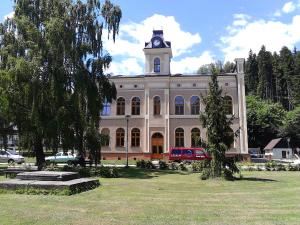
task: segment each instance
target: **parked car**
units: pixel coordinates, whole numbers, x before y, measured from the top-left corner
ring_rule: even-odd
[[[185,160],[189,161],[198,160],[204,160],[206,159],[211,160],[211,156],[202,148],[198,148],[190,147],[192,148],[174,147],[176,148],[171,148],[169,154],[169,160],[180,161]]]
[[[70,165],[71,165],[78,161],[77,160],[76,155],[74,155],[70,152],[58,152],[56,155],[47,157],[46,156],[45,160],[47,164],[54,163],[66,163]]]
[[[23,156],[19,155],[8,150],[5,150],[1,149],[0,152],[0,163],[7,163],[11,164],[14,163],[18,163],[20,164],[25,162],[25,160]]]

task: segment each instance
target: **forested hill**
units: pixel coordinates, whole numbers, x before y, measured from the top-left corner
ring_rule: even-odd
[[[257,55],[250,50],[246,63],[245,76],[245,80],[247,100],[247,113],[248,133],[249,147],[257,147],[264,148],[267,143],[274,138],[279,137],[288,138],[292,147],[300,147],[300,52],[295,49],[292,51],[286,47],[282,47],[279,53],[276,52],[272,53],[266,49],[263,45]]]
[[[258,95],[261,99],[281,103],[284,108],[289,111],[296,107],[300,102],[300,93],[299,89],[300,85],[300,52],[295,49],[293,52],[286,47],[282,48],[279,53],[276,52],[272,53],[266,50],[265,46],[263,46],[257,55],[250,50],[246,63],[245,79],[246,87],[246,94]]]

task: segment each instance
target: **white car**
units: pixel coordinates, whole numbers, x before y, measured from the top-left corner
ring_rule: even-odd
[[[25,162],[25,160],[23,156],[19,155],[9,151],[10,150],[5,150],[1,149],[0,152],[0,163],[7,163],[11,164],[14,163],[18,163],[20,164]]]
[[[56,155],[47,157],[45,159],[46,163],[66,163],[70,165],[74,163],[77,160],[75,155],[74,155],[70,152],[65,152],[67,153],[62,152],[58,152]]]

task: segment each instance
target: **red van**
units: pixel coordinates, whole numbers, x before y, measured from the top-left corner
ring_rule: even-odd
[[[173,147],[175,148],[171,148],[169,152],[169,160],[174,160],[178,161],[187,160],[198,160],[211,159],[211,158],[205,150],[206,149],[200,148],[183,148]]]

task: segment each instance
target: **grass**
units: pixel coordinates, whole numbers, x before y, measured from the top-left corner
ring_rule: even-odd
[[[300,172],[243,172],[244,179],[232,182],[220,180],[213,180],[203,181],[199,179],[199,174],[189,174],[170,171],[147,171],[134,168],[121,171],[123,178],[109,179],[100,178],[101,187],[97,189],[72,196],[53,196],[6,194],[0,194],[0,224],[135,224],[240,224],[299,224],[300,218]]]

